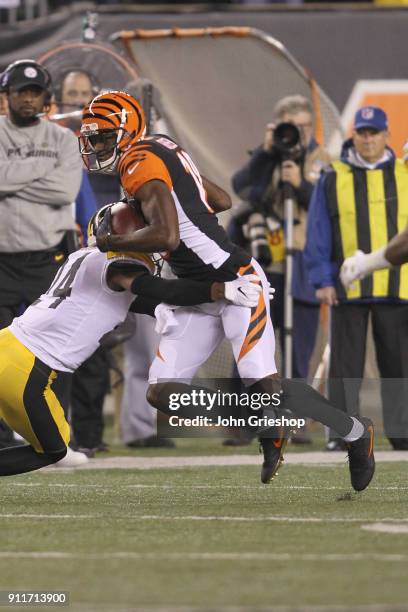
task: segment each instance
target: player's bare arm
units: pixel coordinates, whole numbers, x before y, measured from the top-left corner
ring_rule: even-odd
[[[179,243],[179,228],[176,209],[172,195],[166,184],[160,180],[152,180],[142,185],[132,196],[140,203],[146,226],[138,231],[120,235],[110,235],[109,220],[99,229],[97,236],[97,244],[99,249],[103,251],[111,250],[116,251],[126,250],[148,252],[172,251],[176,249]]]
[[[341,268],[340,275],[342,282],[347,290],[355,280],[360,280],[378,270],[389,268],[392,266],[399,266],[408,262],[408,225],[402,232],[392,238],[387,245],[370,253],[366,254],[359,250],[345,260]]]
[[[388,245],[382,247],[370,253],[365,254],[361,250],[357,250],[353,255],[345,259],[340,270],[340,278],[346,290],[357,280],[360,280],[378,270],[390,268],[392,266],[399,266],[408,262],[408,226],[404,231],[392,238]]]
[[[204,188],[207,194],[208,203],[210,206],[216,213],[228,210],[232,207],[232,203],[231,199],[228,193],[214,183],[209,180],[205,177],[201,176],[203,183]]]
[[[403,231],[392,239],[389,243],[385,251],[385,257],[392,265],[396,266],[401,265],[408,262],[408,225]]]

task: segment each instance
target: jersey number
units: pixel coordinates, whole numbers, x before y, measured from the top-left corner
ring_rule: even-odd
[[[200,174],[197,168],[194,163],[190,157],[185,151],[182,150],[177,152],[177,155],[183,166],[186,172],[191,175],[198,189],[200,196],[200,198],[205,205],[209,212],[214,213],[213,209],[209,205],[207,199],[207,195],[203,185],[202,179]]]
[[[64,276],[64,271],[66,268],[66,263],[61,267],[46,294],[46,295],[57,298],[56,300],[49,305],[49,308],[57,308],[59,304],[71,294],[73,282],[82,262],[89,253],[89,252],[83,255],[76,260],[66,274]]]

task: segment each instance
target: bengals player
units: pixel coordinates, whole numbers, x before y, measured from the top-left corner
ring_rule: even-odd
[[[302,396],[299,402],[298,387],[294,388],[290,381],[280,382],[274,360],[275,346],[274,332],[269,313],[269,284],[259,264],[244,251],[232,243],[219,223],[215,213],[231,208],[231,200],[226,192],[201,175],[188,153],[166,135],[146,136],[143,110],[137,101],[126,92],[110,91],[97,96],[84,108],[79,140],[81,155],[88,170],[118,174],[128,202],[140,207],[147,226],[135,232],[122,235],[112,235],[109,214],[105,215],[97,233],[97,245],[101,251],[131,250],[149,252],[169,251],[168,262],[175,275],[182,278],[230,281],[244,275],[256,274],[263,287],[257,305],[251,308],[220,302],[175,310],[174,315],[178,325],[161,337],[159,349],[150,369],[148,399],[151,404],[164,412],[168,411],[169,397],[175,387],[170,383],[160,383],[159,379],[191,381],[199,367],[206,361],[225,337],[230,341],[240,377],[252,391],[272,394],[286,388],[281,405],[302,416],[308,416],[327,424],[354,444],[364,441],[363,477],[352,477],[364,489],[374,474],[371,437],[365,424],[333,409],[329,411],[327,401],[309,387],[300,383]],[[283,459],[283,452],[289,432],[287,428],[274,428],[259,437],[264,459],[261,474],[262,482],[267,483],[272,479]],[[350,457],[350,469],[361,468],[361,452],[358,459]]]

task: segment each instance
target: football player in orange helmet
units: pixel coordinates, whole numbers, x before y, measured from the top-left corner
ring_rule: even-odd
[[[134,98],[125,92],[112,91],[98,95],[84,108],[80,136],[80,151],[85,164],[89,171],[102,171],[108,173],[115,172],[120,155],[145,135],[146,130],[144,113],[142,108]]]
[[[80,150],[89,171],[118,172],[127,200],[139,204],[147,226],[120,236],[111,232],[110,209],[106,211],[96,231],[97,246],[102,251],[133,251],[152,252],[169,251],[168,262],[174,274],[179,278],[212,281],[231,281],[247,274],[255,275],[263,287],[257,304],[254,308],[205,304],[192,310],[180,309],[173,313],[177,322],[176,329],[162,336],[157,354],[149,373],[148,402],[169,415],[169,398],[175,386],[189,392],[192,388],[187,384],[161,381],[190,380],[224,338],[230,340],[239,374],[249,387],[250,393],[262,391],[272,395],[283,390],[282,408],[292,410],[294,414],[314,418],[331,427],[349,442],[350,469],[353,487],[360,491],[369,484],[374,472],[372,438],[367,424],[330,406],[326,400],[306,384],[279,380],[274,357],[274,330],[269,314],[269,284],[261,267],[248,253],[231,242],[214,213],[229,209],[232,203],[228,194],[202,175],[187,152],[169,137],[161,135],[145,136],[145,122],[142,109],[133,96],[115,91],[97,95],[84,110],[80,136]],[[268,484],[283,461],[283,452],[289,432],[288,426],[259,429],[259,438],[264,458],[261,474],[261,481]]]
[[[109,91],[96,96],[84,109],[79,139],[81,156],[89,172],[118,173],[128,201],[134,199],[142,203],[143,211],[148,226],[137,232],[138,250],[154,252],[171,251],[175,250],[179,244],[179,225],[174,198],[174,174],[160,155],[160,151],[166,153],[166,147],[162,147],[157,136],[146,137],[146,127],[143,109],[136,99],[125,92]],[[194,186],[200,183],[201,194],[211,212],[220,212],[231,207],[231,201],[228,194],[192,169],[189,160],[182,158],[185,173],[195,179]],[[103,225],[98,232],[98,247],[104,251],[111,249],[126,249],[124,236],[110,236],[108,241],[103,236]],[[163,137],[166,142],[176,153],[186,155],[176,143]],[[109,227],[109,214],[105,218],[106,227]],[[133,233],[131,240],[132,245],[135,237]]]

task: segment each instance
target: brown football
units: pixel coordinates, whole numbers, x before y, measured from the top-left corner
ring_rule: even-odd
[[[111,207],[111,218],[112,234],[125,234],[133,232],[142,228],[146,225],[141,213],[137,212],[133,206],[125,202],[118,202]]]

